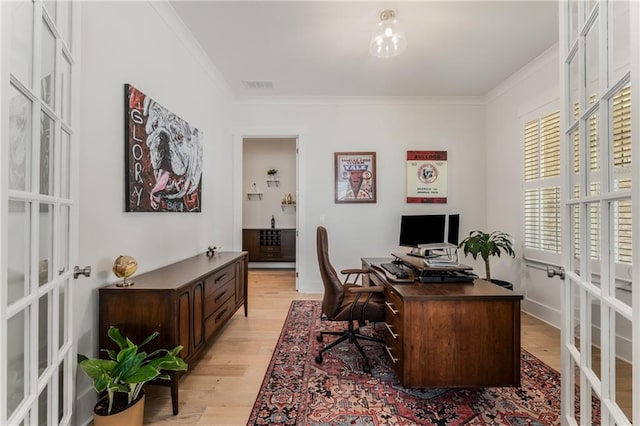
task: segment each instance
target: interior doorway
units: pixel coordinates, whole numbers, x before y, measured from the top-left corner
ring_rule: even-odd
[[[249,252],[249,268],[296,269],[297,250],[298,218],[297,199],[298,195],[297,184],[297,137],[242,137],[242,186],[243,190],[242,213],[242,250]]]

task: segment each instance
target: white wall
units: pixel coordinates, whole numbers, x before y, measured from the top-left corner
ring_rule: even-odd
[[[558,49],[555,45],[492,91],[488,96],[486,108],[486,149],[485,155],[486,169],[487,229],[505,231],[512,235],[516,242],[516,260],[504,256],[492,261],[492,276],[513,282],[515,290],[524,293],[523,309],[554,325],[559,326],[561,283],[557,278],[549,279],[544,271],[527,266],[522,259],[524,235],[523,186],[523,131],[524,117],[534,111],[542,109],[559,100],[559,64]]]
[[[236,103],[233,116],[233,135],[260,134],[294,134],[299,136],[299,194],[298,198],[299,220],[299,255],[297,260],[300,292],[323,292],[317,265],[315,235],[317,225],[323,223],[329,231],[330,255],[336,269],[359,266],[362,256],[388,256],[398,249],[400,215],[405,214],[448,212],[461,213],[461,236],[486,224],[484,106],[476,99],[425,100],[421,102],[408,100],[342,99],[268,100],[252,101],[246,99]],[[405,159],[407,150],[448,150],[448,203],[443,205],[409,204],[405,203]],[[375,151],[377,155],[377,204],[334,204],[334,151]],[[239,206],[239,197],[246,196],[239,190],[234,196]],[[236,136],[234,143],[241,143],[241,138]],[[242,158],[236,158],[236,164],[242,164]]]
[[[243,218],[242,228],[267,228],[271,226],[270,220],[273,214],[276,228],[296,228],[296,209],[291,206],[283,208],[282,203],[285,194],[296,195],[296,140],[291,138],[283,139],[246,138],[243,142],[243,163],[242,168],[243,174],[242,185],[244,193],[242,214]],[[277,184],[273,182],[267,183],[269,169],[277,169]],[[245,193],[254,191],[253,186],[254,182],[258,191],[262,193],[262,197],[254,196],[249,197]]]
[[[228,250],[232,248],[230,185],[232,151],[227,129],[231,98],[225,84],[221,84],[209,63],[202,58],[165,3],[143,2],[83,2],[82,7],[82,39],[80,97],[81,107],[78,142],[80,146],[79,213],[79,264],[93,266],[92,277],[77,280],[73,322],[79,337],[78,352],[93,355],[97,354],[98,288],[117,281],[111,270],[112,261],[120,254],[133,255],[139,263],[138,274],[205,251],[208,245],[216,245]],[[124,83],[131,83],[164,106],[204,132],[203,141],[204,160],[202,182],[202,213],[124,213]],[[90,419],[94,396],[88,389],[88,381],[78,378],[77,424]]]

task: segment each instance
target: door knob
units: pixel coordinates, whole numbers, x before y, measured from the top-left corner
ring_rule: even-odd
[[[81,275],[83,275],[86,277],[90,277],[91,273],[91,267],[87,266],[81,269],[76,265],[74,268],[73,274],[73,278],[76,279]]]
[[[563,280],[565,279],[565,270],[562,266],[556,267],[548,265],[547,268],[547,275],[550,279],[551,278],[555,276],[559,276],[560,279]]]

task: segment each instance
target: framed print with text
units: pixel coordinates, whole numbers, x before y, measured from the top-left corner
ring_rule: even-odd
[[[407,183],[407,188],[406,203],[447,203],[447,151],[407,151],[406,163]]]
[[[201,192],[201,182],[203,158],[202,132],[130,84],[125,85],[125,212],[201,212],[202,197]]]
[[[335,203],[376,203],[376,152],[335,152]]]

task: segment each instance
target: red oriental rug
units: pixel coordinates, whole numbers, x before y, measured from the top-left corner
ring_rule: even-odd
[[[370,342],[363,342],[371,367],[371,374],[362,372],[362,360],[352,344],[342,344],[325,353],[323,364],[319,365],[314,360],[316,354],[332,337],[327,335],[323,344],[316,341],[317,330],[340,329],[344,324],[320,321],[320,301],[293,301],[247,425],[463,425],[532,425],[539,426],[560,424],[560,376],[557,372],[526,351],[522,350],[521,366],[522,370],[521,387],[458,389],[406,389],[400,385],[379,344]],[[377,331],[370,326],[362,329],[377,333],[383,333],[379,324]]]

